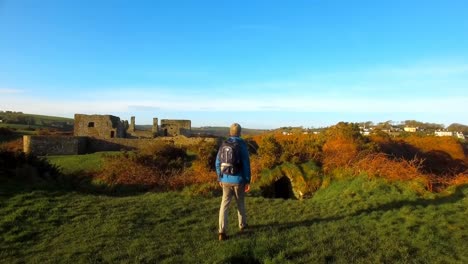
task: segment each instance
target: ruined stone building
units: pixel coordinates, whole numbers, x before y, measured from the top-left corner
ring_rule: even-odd
[[[197,144],[201,141],[214,140],[212,139],[192,137],[191,132],[191,120],[171,120],[165,119],[161,120],[161,125],[158,125],[158,118],[153,118],[152,129],[136,129],[135,121],[135,117],[131,117],[131,123],[118,117],[110,115],[93,115],[75,114],[74,136],[33,136],[27,135],[23,137],[23,146],[26,153],[33,153],[37,155],[59,155],[91,153],[101,151],[108,151],[131,150],[140,149],[159,141],[166,141],[175,143],[179,145],[188,145]]]
[[[186,136],[191,136],[191,120],[178,120],[162,119],[160,127],[158,124],[158,118],[153,118],[153,122],[151,130],[136,130],[135,117],[131,117],[130,125],[126,120],[121,121],[119,117],[108,115],[93,115],[75,114],[75,119],[74,136],[86,136],[105,139],[108,138],[152,138],[160,136],[167,136],[172,137],[181,135]]]
[[[110,115],[93,115],[75,114],[74,120],[74,136],[87,136],[99,138],[123,138],[126,136],[125,125],[118,117]]]
[[[161,135],[164,136],[180,136],[178,135],[190,136],[191,132],[191,121],[189,120],[174,120],[162,119],[161,122]]]

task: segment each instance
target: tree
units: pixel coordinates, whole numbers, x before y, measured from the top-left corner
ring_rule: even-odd
[[[459,132],[468,133],[468,126],[461,124],[458,123],[454,123],[450,125],[447,128],[447,130],[455,132]]]

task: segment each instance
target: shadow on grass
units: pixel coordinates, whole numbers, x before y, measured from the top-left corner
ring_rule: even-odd
[[[454,203],[466,198],[465,192],[468,188],[468,184],[464,184],[456,187],[455,190],[452,194],[434,199],[419,199],[412,201],[398,201],[385,204],[372,208],[362,209],[350,214],[321,218],[317,218],[308,220],[292,222],[280,223],[274,222],[274,223],[258,225],[249,225],[249,230],[248,230],[233,236],[242,236],[251,234],[257,231],[268,230],[274,229],[280,231],[297,227],[306,227],[325,222],[330,222],[342,220],[350,217],[354,217],[375,212],[384,212],[401,209],[401,208],[406,206],[417,207],[437,206],[445,204]]]
[[[26,169],[23,171],[17,171],[16,174],[11,174],[0,173],[0,196],[7,197],[14,196],[18,194],[36,191],[42,191],[50,193],[52,195],[61,195],[72,192],[94,195],[101,195],[117,197],[121,197],[139,195],[149,191],[160,191],[156,186],[134,185],[110,185],[96,181],[92,174],[83,172],[78,172],[67,175],[60,174],[56,175],[37,175],[33,169]]]

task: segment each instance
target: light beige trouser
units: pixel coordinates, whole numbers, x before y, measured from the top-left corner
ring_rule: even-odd
[[[231,203],[233,196],[236,200],[237,204],[237,209],[239,225],[239,228],[244,228],[247,224],[247,220],[246,215],[244,198],[245,198],[245,184],[230,184],[222,183],[223,193],[222,199],[220,207],[219,218],[219,233],[226,233],[228,222],[228,214],[229,204]]]

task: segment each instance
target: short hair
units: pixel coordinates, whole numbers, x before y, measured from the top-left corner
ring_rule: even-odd
[[[241,126],[237,123],[233,123],[230,127],[230,136],[240,137],[241,133]]]

